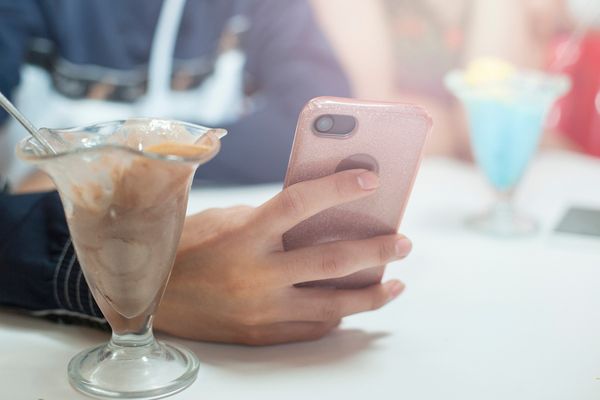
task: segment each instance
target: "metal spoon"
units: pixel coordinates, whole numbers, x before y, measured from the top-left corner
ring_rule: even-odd
[[[35,139],[44,149],[48,153],[57,154],[56,150],[52,146],[40,133],[38,129],[3,95],[0,91],[0,105],[23,126]]]

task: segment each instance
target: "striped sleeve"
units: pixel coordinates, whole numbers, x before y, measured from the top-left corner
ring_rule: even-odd
[[[0,305],[16,308],[30,313],[34,315],[68,323],[83,323],[105,328],[107,324],[94,300],[86,283],[70,238],[60,200],[56,192],[38,194],[18,195],[0,194]]]

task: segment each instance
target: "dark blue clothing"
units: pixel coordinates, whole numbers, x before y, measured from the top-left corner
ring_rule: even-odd
[[[74,319],[101,325],[103,321],[102,314],[93,299],[83,276],[72,245],[59,196],[56,192],[26,195],[18,195],[0,194],[0,272],[0,305],[38,312],[42,315],[58,318],[67,321]]]
[[[175,53],[174,76],[179,72],[189,73],[196,85],[209,73],[218,53],[219,41],[233,15],[244,15],[249,28],[240,35],[240,46],[246,56],[244,75],[246,91],[258,99],[259,109],[226,127],[231,133],[224,143],[224,148],[217,158],[201,169],[201,178],[214,181],[248,183],[283,180],[292,142],[296,119],[302,107],[310,98],[322,95],[349,96],[349,84],[317,24],[306,0],[188,0],[181,23]],[[19,83],[19,71],[26,59],[32,38],[47,38],[54,46],[51,56],[43,62],[51,71],[55,87],[66,96],[75,98],[85,95],[96,82],[108,82],[116,86],[107,99],[119,101],[133,101],[143,93],[152,40],[162,4],[162,0],[0,0],[0,91],[9,95]],[[92,70],[100,76],[88,77],[91,67],[100,67]],[[0,110],[0,121],[6,116]]]
[[[313,97],[321,95],[348,96],[349,85],[320,30],[305,0],[187,0],[175,52],[174,76],[180,67],[192,77],[191,85],[199,83],[210,73],[224,29],[233,15],[245,15],[249,28],[239,37],[240,45],[246,56],[244,75],[246,93],[260,100],[258,109],[226,128],[232,133],[224,141],[221,154],[201,169],[201,177],[212,181],[249,183],[282,180],[284,175],[291,147],[296,118],[304,103]],[[37,63],[50,70],[56,90],[71,98],[86,97],[97,82],[108,82],[114,86],[107,99],[113,101],[133,101],[145,91],[149,52],[162,0],[0,0],[0,91],[10,95],[19,83],[19,71],[27,59],[32,38],[44,38],[53,44],[53,50]],[[82,276],[71,242],[58,195],[52,193],[20,196],[0,194],[0,304],[33,311],[64,310],[95,317],[101,317]],[[91,78],[86,75],[91,65],[101,76]],[[0,122],[6,116],[0,112]]]

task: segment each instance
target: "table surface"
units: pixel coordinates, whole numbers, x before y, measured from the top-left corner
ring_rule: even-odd
[[[445,159],[425,159],[401,230],[414,241],[414,251],[408,259],[388,266],[387,276],[401,278],[408,286],[403,296],[382,310],[346,318],[340,329],[320,341],[260,348],[191,342],[170,338],[191,348],[202,362],[198,380],[188,389],[172,399],[232,399],[241,398],[288,399],[337,397],[342,395],[347,399],[383,398],[426,399],[498,399],[591,400],[600,398],[600,241],[554,234],[552,230],[569,205],[600,206],[600,161],[565,153],[547,153],[536,157],[516,196],[520,208],[542,221],[541,232],[531,238],[503,239],[487,237],[469,231],[461,224],[465,216],[486,207],[492,197],[483,176],[472,166]],[[66,326],[0,311],[0,399],[86,399],[69,387],[65,367],[71,357],[82,349],[108,339],[107,334],[82,327]],[[280,185],[195,189],[191,196],[189,212],[241,203],[258,205],[279,190]]]

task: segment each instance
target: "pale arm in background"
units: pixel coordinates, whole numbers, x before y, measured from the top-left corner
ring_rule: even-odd
[[[434,125],[433,132],[426,145],[425,151],[426,155],[456,155],[455,126],[455,117],[441,100],[432,97],[399,91],[395,83],[395,66],[392,49],[392,35],[383,3],[379,0],[366,1],[358,0],[311,0],[317,17],[336,52],[350,79],[354,97],[376,100],[415,103],[425,107],[433,117]]]

